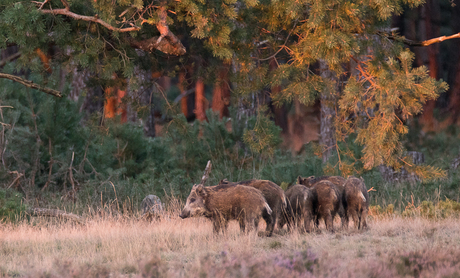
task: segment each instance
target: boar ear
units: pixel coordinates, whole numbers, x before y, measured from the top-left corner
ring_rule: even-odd
[[[203,198],[205,197],[207,193],[206,190],[202,184],[198,184],[196,187],[196,192],[198,195],[199,196]]]
[[[297,184],[302,184],[302,180],[303,178],[299,175],[297,178]]]

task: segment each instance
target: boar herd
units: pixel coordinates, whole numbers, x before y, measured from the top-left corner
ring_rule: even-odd
[[[198,216],[203,216],[210,219],[213,224],[214,233],[225,232],[229,220],[237,220],[242,232],[256,230],[261,217],[266,223],[266,236],[272,236],[276,224],[279,230],[287,225],[288,230],[296,228],[303,232],[311,232],[314,228],[318,228],[320,220],[323,218],[327,231],[334,232],[333,219],[338,214],[341,219],[342,230],[348,228],[350,216],[357,229],[366,229],[369,204],[369,198],[367,189],[362,178],[350,177],[346,179],[338,176],[309,177],[305,178],[298,176],[297,184],[290,186],[285,192],[279,185],[267,180],[250,180],[238,182],[230,182],[225,179],[220,181],[218,185],[205,187],[201,184],[194,185],[188,197],[184,208],[179,216],[183,218]]]

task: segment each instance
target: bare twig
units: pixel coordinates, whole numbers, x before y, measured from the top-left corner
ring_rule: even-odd
[[[203,176],[201,180],[200,184],[204,185],[205,183],[209,177],[209,175],[211,171],[212,165],[210,159],[207,163],[206,168],[205,168]]]
[[[75,185],[73,177],[72,169],[72,165],[74,160],[74,152],[72,152],[72,157],[71,162],[69,168],[69,179],[71,183],[72,187],[72,191],[75,192]]]
[[[31,88],[36,89],[45,93],[58,97],[62,97],[62,95],[59,91],[46,87],[33,83],[33,81],[26,80],[17,76],[3,73],[0,73],[0,78],[10,79],[11,80],[15,82],[17,82],[27,87]]]

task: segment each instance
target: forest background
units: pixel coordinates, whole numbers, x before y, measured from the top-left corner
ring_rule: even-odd
[[[207,161],[212,160],[213,168],[208,182],[213,185],[223,178],[233,181],[255,178],[271,180],[285,188],[299,176],[324,175],[362,176],[371,192],[371,204],[383,207],[393,206],[401,211],[409,204],[417,206],[424,201],[459,200],[459,160],[458,127],[460,98],[458,37],[460,8],[455,1],[242,1],[46,0],[42,2],[3,0],[0,6],[0,195],[0,217],[9,217],[29,208],[42,207],[63,209],[81,214],[101,210],[136,213],[141,200],[148,194],[156,194],[166,201],[171,197],[185,198],[193,184],[199,182]]]

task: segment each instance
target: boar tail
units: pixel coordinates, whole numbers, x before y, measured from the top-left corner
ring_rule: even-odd
[[[358,194],[358,198],[361,198],[363,202],[366,202],[366,199],[363,193],[360,191]]]
[[[264,206],[268,214],[271,215],[272,214],[272,210],[266,201],[264,204]]]

